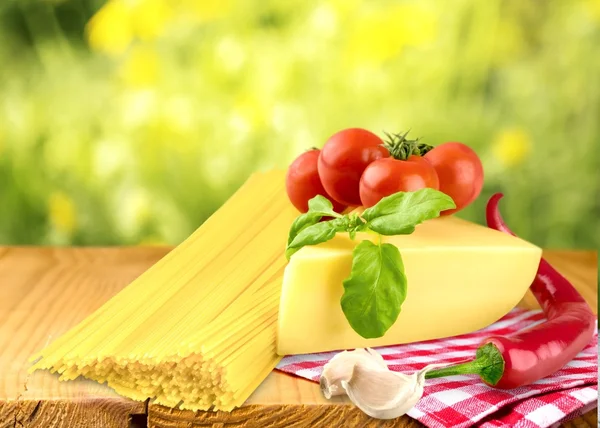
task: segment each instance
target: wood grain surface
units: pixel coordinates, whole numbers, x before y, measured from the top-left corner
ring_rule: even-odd
[[[121,397],[107,387],[88,380],[78,380],[74,382],[59,382],[56,376],[42,370],[27,376],[28,357],[45,346],[52,338],[56,338],[81,321],[168,252],[169,248],[71,249],[30,248],[0,248],[0,428],[11,427],[93,427],[120,428],[130,426],[131,415],[147,415],[147,404],[133,401]],[[141,419],[135,416],[133,422]]]
[[[27,376],[29,356],[82,320],[168,252],[171,248],[159,247],[104,248],[31,248],[0,247],[0,427],[90,427],[94,428],[133,427],[175,428],[184,427],[337,427],[417,427],[422,425],[407,417],[385,422],[366,417],[344,398],[328,401],[323,398],[316,383],[274,371],[258,388],[243,407],[232,412],[194,412],[171,409],[149,403],[141,403],[120,397],[108,387],[89,381],[58,382],[57,377],[44,371]],[[597,254],[593,252],[569,251],[547,251],[544,256],[572,282],[596,311],[597,305]],[[584,416],[563,424],[567,427],[597,427],[597,410],[591,410]],[[538,307],[535,299],[528,293],[520,304],[524,307]]]

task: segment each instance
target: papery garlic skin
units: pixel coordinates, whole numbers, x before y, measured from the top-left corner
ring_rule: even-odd
[[[336,354],[324,367],[320,380],[320,384],[322,392],[325,398],[329,399],[333,396],[347,394],[341,385],[341,381],[349,381],[352,376],[353,370],[357,363],[361,363],[363,366],[389,370],[382,356],[370,348],[360,348],[350,352],[344,351]]]
[[[434,364],[427,366],[418,372],[408,375],[363,364],[359,362],[354,367],[353,373],[349,381],[341,380],[341,385],[352,402],[366,414],[376,419],[393,419],[403,415],[412,409],[422,396],[425,380],[425,372],[445,364]]]
[[[393,419],[403,415],[412,409],[423,395],[425,375],[429,370],[447,365],[448,364],[432,364],[411,375],[390,371],[382,356],[370,348],[364,349],[360,348],[350,352],[344,351],[337,354],[325,365],[320,380],[321,389],[325,398],[329,399],[333,396],[340,395],[345,393],[356,406],[369,416],[379,419]]]

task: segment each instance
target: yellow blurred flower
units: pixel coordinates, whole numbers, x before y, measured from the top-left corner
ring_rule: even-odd
[[[173,148],[176,149],[182,153],[191,154],[196,147],[197,142],[194,136],[195,132],[194,129],[195,121],[194,117],[195,107],[192,99],[184,96],[174,96],[163,100],[161,112],[162,119],[166,125],[177,138],[177,144],[173,144]]]
[[[315,36],[321,39],[333,37],[338,33],[338,21],[339,21],[337,9],[331,5],[324,3],[314,9],[309,19],[309,26],[306,28],[312,28]]]
[[[197,22],[208,22],[222,17],[228,13],[232,7],[233,0],[180,0],[181,10],[188,13],[185,15],[189,16]]]
[[[51,194],[48,201],[48,207],[50,220],[55,229],[65,234],[71,234],[76,226],[76,210],[75,205],[71,198],[64,193],[59,191]]]
[[[121,67],[120,72],[124,82],[128,85],[135,87],[145,87],[154,85],[158,79],[160,68],[159,59],[155,50],[145,47],[135,46],[130,52],[127,58]]]
[[[118,55],[123,53],[129,46],[133,38],[133,28],[131,20],[131,9],[121,0],[109,0],[90,20],[87,25],[86,30],[89,45],[94,50],[111,55]]]
[[[215,55],[218,62],[222,67],[225,70],[230,73],[234,73],[240,70],[246,61],[247,59],[247,53],[241,41],[233,37],[224,37],[215,45]]]
[[[357,63],[368,62],[381,63],[396,56],[407,46],[418,46],[431,42],[437,36],[437,20],[432,11],[413,4],[402,4],[389,9],[383,9],[373,13],[367,13],[361,14],[358,22],[350,37],[347,49],[350,57]]]
[[[329,0],[322,4],[328,5],[327,4],[335,10],[336,14],[344,18],[345,18],[356,12],[361,6],[364,0]]]
[[[103,7],[98,10],[88,23],[86,29],[89,44],[92,49],[111,55],[119,55],[125,52],[136,36],[143,41],[153,40],[162,34],[167,23],[172,16],[172,10],[167,0],[109,0]]]
[[[131,17],[133,29],[136,35],[142,40],[151,40],[156,38],[162,34],[167,23],[170,19],[172,15],[172,9],[168,2],[164,0],[139,0],[133,5]],[[199,3],[204,3],[200,0]]]
[[[266,127],[271,118],[272,106],[268,100],[263,97],[257,97],[251,94],[246,94],[241,96],[234,107],[232,116],[233,126],[237,132],[248,132]]]
[[[498,134],[493,145],[493,152],[495,157],[505,166],[513,166],[522,162],[530,152],[531,146],[531,142],[529,136],[524,130],[518,129],[507,129]]]
[[[584,3],[585,8],[592,18],[600,22],[600,0],[585,0]]]

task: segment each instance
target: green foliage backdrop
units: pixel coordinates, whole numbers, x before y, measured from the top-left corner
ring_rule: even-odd
[[[600,0],[457,0],[453,1],[281,0],[129,0],[89,1],[11,0],[0,4],[0,244],[67,244],[84,245],[178,243],[203,222],[253,171],[285,167],[305,148],[322,145],[329,135],[342,128],[360,126],[379,132],[412,129],[411,133],[434,145],[453,139],[470,144],[482,157],[486,173],[485,190],[477,202],[459,215],[482,223],[485,200],[493,191],[505,192],[502,208],[510,225],[525,238],[544,247],[589,248],[600,246],[600,181]]]

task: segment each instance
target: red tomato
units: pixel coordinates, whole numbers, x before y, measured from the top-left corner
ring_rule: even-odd
[[[337,202],[327,194],[319,178],[317,164],[320,152],[317,148],[301,154],[290,166],[286,175],[286,188],[288,196],[293,205],[301,212],[308,212],[308,201],[317,195],[322,195],[331,201],[335,212],[341,212],[346,208]]]
[[[344,204],[357,206],[361,204],[359,189],[359,184],[362,173],[369,164],[375,160],[389,156],[389,152],[383,145],[383,141],[376,135],[366,130],[358,128],[351,128],[339,132],[330,137],[322,149],[318,164],[318,171],[325,190],[337,201]]]
[[[412,155],[405,161],[392,158],[385,158],[377,160],[368,165],[363,174],[360,181],[360,197],[362,202],[365,207],[371,207],[381,200],[382,198],[401,191],[415,191],[426,187],[436,189],[440,188],[437,174],[433,167],[421,157]]]
[[[424,158],[434,167],[439,178],[440,185],[439,190],[447,194],[452,197],[456,205],[455,209],[443,211],[441,215],[446,215],[451,214],[460,210],[468,205],[477,198],[481,191],[483,186],[483,169],[482,164],[477,154],[469,147],[464,144],[457,142],[448,142],[440,145],[425,154]]]

